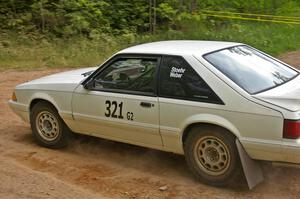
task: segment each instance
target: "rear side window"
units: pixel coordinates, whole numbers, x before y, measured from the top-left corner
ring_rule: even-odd
[[[159,95],[162,97],[180,99],[204,102],[222,104],[222,102],[220,99],[212,90],[206,83],[182,57],[178,56],[164,56],[162,61],[160,70],[159,91]]]
[[[204,58],[231,80],[246,91],[251,94],[255,94],[278,86],[287,82],[292,79],[298,75],[298,73],[292,69],[270,57],[265,55],[254,49],[247,46],[237,46],[214,52],[204,55]]]

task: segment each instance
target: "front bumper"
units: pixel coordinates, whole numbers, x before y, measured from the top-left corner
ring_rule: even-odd
[[[29,107],[27,105],[23,104],[20,103],[15,101],[9,100],[9,102],[8,103],[10,107],[14,112],[16,114],[20,117],[21,117],[23,121],[28,122],[30,121],[29,114]]]

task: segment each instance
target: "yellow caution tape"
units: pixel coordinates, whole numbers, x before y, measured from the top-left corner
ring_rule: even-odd
[[[271,15],[261,14],[245,13],[236,12],[220,11],[203,10],[200,10],[200,12],[203,12],[215,14],[223,14],[236,15],[251,16],[267,18],[274,18],[282,20],[286,21],[285,20],[289,21],[290,20],[296,22],[294,21],[299,21],[300,23],[300,17],[292,16],[285,16]]]
[[[233,16],[223,15],[213,14],[199,13],[204,16],[209,16],[221,18],[234,19],[245,20],[254,21],[269,22],[278,23],[289,24],[296,25],[300,25],[300,21],[287,21],[280,19],[269,19],[253,18],[245,17]]]

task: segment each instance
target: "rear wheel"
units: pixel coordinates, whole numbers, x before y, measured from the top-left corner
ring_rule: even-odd
[[[60,117],[57,111],[51,104],[44,102],[38,102],[31,110],[30,120],[32,131],[34,137],[40,145],[51,148],[60,148],[66,146],[67,144],[69,134],[69,130],[68,128]]]
[[[218,127],[204,126],[199,126],[191,129],[185,141],[184,146],[186,160],[188,165],[191,170],[199,180],[207,184],[218,186],[224,186],[229,184],[237,178],[241,173],[241,166],[240,161],[236,147],[235,142],[235,137],[229,132],[224,129]]]

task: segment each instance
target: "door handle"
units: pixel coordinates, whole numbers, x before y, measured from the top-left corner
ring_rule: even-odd
[[[153,105],[154,107],[154,105],[148,102],[142,102],[141,101],[140,106],[147,108],[151,108]]]

